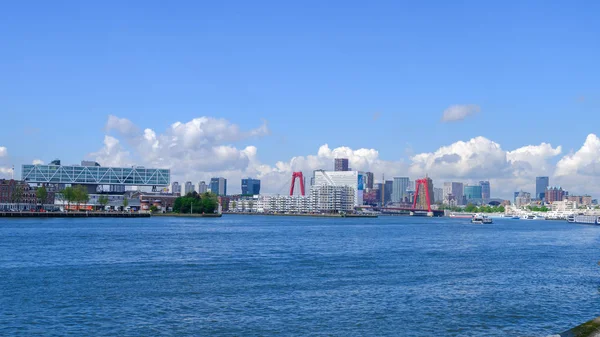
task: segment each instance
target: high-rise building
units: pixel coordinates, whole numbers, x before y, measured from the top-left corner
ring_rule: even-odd
[[[445,182],[443,186],[444,191],[443,192],[443,203],[450,205],[463,205],[463,190],[464,188],[463,183],[457,182]]]
[[[419,188],[418,195],[416,195],[417,203],[417,209],[428,209],[427,195],[429,195],[430,204],[433,204],[435,196],[434,193],[434,188],[432,179],[426,176],[427,183],[427,187],[422,184],[417,188]],[[416,192],[417,186],[415,186],[415,194]]]
[[[256,179],[248,178],[246,179],[242,179],[241,182],[242,195],[259,195],[260,193],[260,180]]]
[[[181,193],[181,185],[177,182],[173,182],[172,187],[172,193],[176,195],[180,195]]]
[[[349,170],[349,166],[348,159],[346,158],[335,158],[334,165],[334,170],[337,171],[347,171]]]
[[[188,195],[186,194],[191,193],[194,191],[194,185],[191,181],[187,181],[185,184],[184,191],[184,195]]]
[[[464,188],[464,195],[468,203],[481,203],[482,201],[482,187],[478,185],[475,186],[471,185],[465,185]]]
[[[392,202],[393,188],[393,181],[391,180],[387,180],[384,184],[384,188],[383,199],[384,197],[383,203],[386,204]]]
[[[370,190],[374,188],[374,174],[371,172],[366,172],[365,175],[365,189]]]
[[[200,181],[198,185],[198,193],[201,194],[206,193],[208,191],[208,187],[205,181]]]
[[[515,205],[518,207],[529,205],[531,202],[531,193],[520,191],[515,201]]]
[[[404,202],[407,195],[407,190],[409,186],[409,178],[407,177],[394,177],[393,180],[393,188],[391,201],[397,203]]]
[[[549,187],[545,190],[544,194],[544,198],[546,202],[551,203],[555,201],[563,201],[563,199],[569,194],[560,187]]]
[[[225,178],[219,177],[215,177],[217,178],[211,178],[210,185],[211,192],[219,196],[226,196],[227,194],[227,181]]]
[[[490,201],[491,195],[490,186],[490,182],[488,181],[479,181],[479,186],[481,186],[481,190],[483,203],[487,203]]]
[[[435,188],[433,189],[434,195],[434,202],[437,203],[441,203],[443,200],[443,188]]]
[[[536,177],[536,191],[535,198],[541,200],[545,199],[545,192],[549,185],[549,177],[545,176],[539,176],[541,177]]]

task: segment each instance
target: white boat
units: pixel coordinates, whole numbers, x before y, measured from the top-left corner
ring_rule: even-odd
[[[471,222],[471,223],[478,224],[489,224],[493,223],[493,220],[490,218],[484,215],[480,214],[476,214],[472,217]]]
[[[529,215],[525,215],[521,217],[521,220],[543,220],[544,218],[536,216],[537,215],[530,214]]]
[[[568,222],[573,223],[583,224],[600,225],[600,216],[594,215],[572,215],[574,216],[569,216],[567,219]]]

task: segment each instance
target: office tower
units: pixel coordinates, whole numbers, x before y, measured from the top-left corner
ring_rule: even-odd
[[[182,194],[181,193],[181,185],[177,182],[173,182],[172,187],[172,193],[178,195]]]
[[[490,185],[489,181],[479,181],[479,186],[481,186],[482,199],[483,203],[488,203],[491,197]]]
[[[433,189],[434,195],[434,202],[437,203],[441,203],[443,200],[443,188],[435,188]]]
[[[206,193],[208,191],[208,187],[205,181],[200,181],[198,185],[198,193],[201,194]]]
[[[443,201],[445,204],[462,205],[463,203],[463,192],[464,188],[463,183],[457,182],[445,182],[443,186],[444,191],[443,192]]]
[[[259,195],[260,193],[260,180],[256,179],[248,178],[246,179],[242,179],[241,181],[241,185],[242,195]]]
[[[391,201],[397,203],[404,202],[407,195],[407,190],[409,186],[409,178],[407,177],[394,177],[393,180],[393,188]]]
[[[391,180],[386,180],[384,184],[384,193],[383,195],[384,199],[384,203],[387,204],[391,202],[392,202],[393,188],[393,181]]]
[[[227,181],[226,179],[221,177],[216,177],[218,178],[211,178],[210,185],[211,192],[219,196],[226,196],[227,188]]]
[[[185,184],[184,191],[184,195],[186,195],[193,192],[194,190],[194,186],[192,182],[191,181],[187,181]]]
[[[549,177],[545,176],[539,176],[541,177],[536,177],[536,187],[535,198],[541,200],[545,199],[545,192],[549,185]]]
[[[365,189],[366,189],[370,190],[374,188],[374,174],[371,172],[366,172],[365,175]]]
[[[464,187],[464,195],[468,203],[472,203],[476,204],[482,202],[482,187],[478,185],[475,186],[471,185],[472,186],[467,185],[465,186]]]
[[[346,158],[336,158],[334,162],[334,170],[337,171],[348,171],[349,169],[348,159]]]

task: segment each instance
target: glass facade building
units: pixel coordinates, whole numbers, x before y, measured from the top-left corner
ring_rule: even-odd
[[[138,167],[121,168],[115,167],[87,166],[69,166],[47,165],[22,165],[22,180],[31,183],[75,184],[88,185],[115,185],[138,186],[170,186],[170,170],[166,169],[157,169]]]
[[[242,179],[241,181],[241,185],[242,195],[259,195],[260,193],[260,180],[256,179],[248,178],[246,179]]]
[[[464,195],[468,202],[474,203],[478,203],[482,201],[482,187],[480,186],[466,185],[468,186],[464,186]]]
[[[545,176],[540,176],[542,177],[536,177],[536,193],[535,198],[541,200],[545,199],[545,194],[546,190],[549,186],[549,177]]]

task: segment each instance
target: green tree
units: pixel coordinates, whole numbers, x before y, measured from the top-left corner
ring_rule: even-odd
[[[20,203],[23,197],[24,192],[23,190],[23,186],[19,185],[21,184],[17,184],[13,187],[11,195],[11,202],[14,203]]]
[[[467,204],[464,210],[464,211],[469,213],[473,213],[478,211],[478,208],[474,205],[472,203],[468,203],[470,204]]]
[[[153,205],[151,206],[150,207],[150,211],[153,213],[157,212],[158,210],[157,206]]]
[[[36,196],[39,201],[41,204],[42,209],[44,208],[44,204],[45,204],[48,198],[48,194],[47,190],[45,186],[40,186],[36,191]]]
[[[87,204],[89,200],[89,195],[85,186],[81,185],[77,185],[74,189],[74,201],[75,201],[77,205],[77,209],[80,210],[80,205],[83,204]]]
[[[70,186],[63,189],[60,194],[61,194],[63,200],[66,201],[68,206],[67,209],[71,209],[70,208],[71,203],[73,203],[75,199],[75,192],[73,187]]]
[[[106,196],[103,195],[98,198],[98,203],[101,204],[102,210],[106,210],[106,206],[109,202],[109,200],[107,196]]]
[[[231,209],[229,210],[235,210],[237,206],[237,202],[234,200],[232,201],[231,202]],[[243,202],[242,205],[243,207]]]
[[[127,197],[125,196],[122,203],[123,207],[123,211],[125,211],[125,210],[128,206],[129,203]]]
[[[506,211],[504,205],[503,207],[502,205],[498,207],[498,212],[503,213]]]

